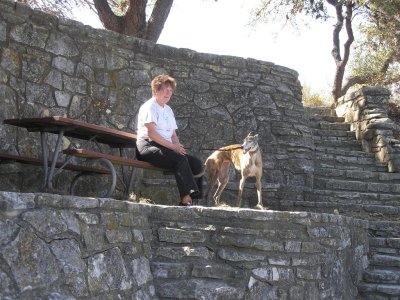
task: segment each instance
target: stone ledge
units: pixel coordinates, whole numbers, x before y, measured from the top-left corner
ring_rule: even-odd
[[[24,298],[28,292],[38,298],[45,297],[50,293],[58,293],[67,297],[112,297],[118,294],[123,298],[133,294],[154,299],[158,297],[219,299],[223,295],[231,295],[236,299],[253,299],[259,295],[291,294],[295,288],[300,299],[326,299],[334,297],[349,299],[357,294],[356,286],[365,267],[368,247],[367,222],[337,215],[302,212],[288,212],[230,208],[183,207],[141,204],[111,199],[86,198],[46,194],[30,194],[7,192],[0,192],[0,279],[0,298]],[[316,284],[321,288],[315,289]]]

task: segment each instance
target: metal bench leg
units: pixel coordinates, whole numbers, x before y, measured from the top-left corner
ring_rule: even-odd
[[[48,173],[48,149],[46,143],[46,133],[42,131],[43,132],[40,132],[41,139],[42,157],[43,166],[44,178],[43,187],[45,188],[47,187]]]
[[[61,147],[62,140],[64,135],[64,131],[62,130],[61,130],[58,135],[58,136],[55,148],[53,154],[50,171],[48,175],[47,182],[47,186],[51,191],[52,187],[53,189],[52,182],[54,175],[56,163],[58,159],[58,155],[60,151]]]
[[[99,196],[102,197],[109,198],[113,193],[115,189],[117,180],[116,171],[112,163],[108,160],[103,158],[99,158],[98,160],[102,161],[107,167],[110,171],[111,180],[111,184],[110,187],[107,192],[105,196],[101,195]],[[69,193],[72,195],[74,195],[75,188],[78,180],[81,176],[85,175],[89,175],[89,173],[80,173],[74,177],[72,181],[70,186]]]
[[[133,166],[132,168],[128,184],[126,187],[126,193],[129,198],[130,191],[134,180],[134,173],[135,169]]]
[[[79,178],[84,175],[87,175],[87,173],[80,173],[74,177],[70,185],[69,192],[70,195],[74,195],[75,189],[76,184]]]

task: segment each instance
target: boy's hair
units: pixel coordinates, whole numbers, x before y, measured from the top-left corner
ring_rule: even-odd
[[[176,80],[172,77],[168,75],[158,75],[152,80],[151,85],[152,95],[155,96],[156,94],[161,88],[164,85],[170,86],[173,90],[174,92],[176,88]]]

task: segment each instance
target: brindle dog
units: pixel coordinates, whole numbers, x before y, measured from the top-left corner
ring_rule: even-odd
[[[257,208],[263,209],[261,186],[261,179],[263,172],[263,166],[261,150],[258,143],[258,134],[249,133],[242,145],[236,144],[223,147],[212,153],[207,159],[205,163],[205,168],[208,179],[208,184],[205,196],[208,206],[210,206],[209,199],[209,194],[214,185],[218,182],[218,187],[213,197],[216,206],[220,205],[220,197],[229,180],[229,167],[231,163],[241,174],[241,179],[239,185],[239,190],[236,203],[237,207],[241,207],[242,197],[244,185],[247,177],[256,177],[256,185],[258,200]]]

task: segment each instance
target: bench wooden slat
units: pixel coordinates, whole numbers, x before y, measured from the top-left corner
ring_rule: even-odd
[[[150,169],[168,172],[170,171],[164,169],[158,168],[147,162],[134,159],[125,158],[125,157],[116,156],[85,149],[67,149],[62,152],[67,155],[71,155],[84,158],[103,158],[108,160],[114,164],[119,165],[131,166],[146,169]]]
[[[20,163],[33,165],[42,166],[43,164],[42,160],[37,158],[17,155],[5,152],[0,152],[0,161],[4,160],[9,161],[13,161],[20,162]],[[67,165],[62,168],[64,169],[74,171],[87,173],[110,174],[110,171],[106,169],[90,167],[88,166],[71,164],[67,164]],[[63,162],[57,162],[56,164],[56,168],[60,168],[62,166]],[[51,161],[49,161],[48,164],[51,165]]]

